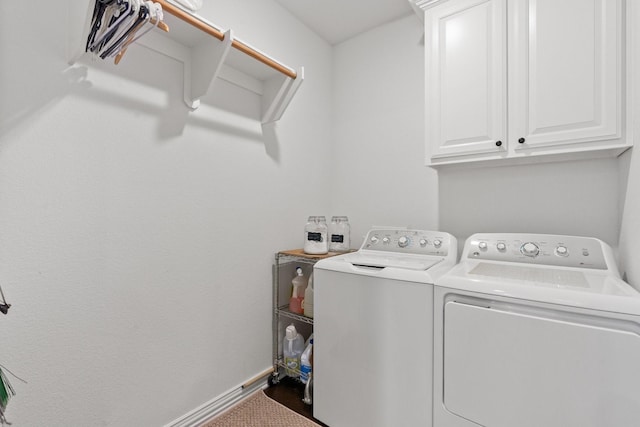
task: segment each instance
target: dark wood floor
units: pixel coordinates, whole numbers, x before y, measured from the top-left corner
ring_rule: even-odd
[[[289,377],[284,377],[276,384],[271,386],[264,390],[266,395],[300,414],[323,426],[329,427],[313,417],[312,405],[306,405],[302,400],[304,396],[304,385],[300,382]]]

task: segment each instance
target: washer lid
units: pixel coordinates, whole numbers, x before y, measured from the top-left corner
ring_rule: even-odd
[[[344,255],[343,260],[353,265],[358,266],[382,268],[390,267],[403,269],[424,271],[443,261],[443,257],[424,256],[404,254],[400,255],[390,253],[380,254],[362,250],[355,253]]]

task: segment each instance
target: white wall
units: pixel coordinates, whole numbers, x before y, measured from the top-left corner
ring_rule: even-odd
[[[597,237],[616,248],[619,229],[618,204],[618,172],[616,159],[601,159],[596,160],[471,169],[441,169],[439,176],[439,190],[440,225],[443,230],[448,230],[460,239],[460,246],[469,235],[479,232],[518,232],[560,234]]]
[[[330,170],[332,175],[332,212],[349,216],[352,227],[352,247],[358,247],[367,231],[374,225],[405,226],[432,230],[437,227],[438,200],[437,173],[424,166],[424,49],[422,40],[423,32],[417,16],[412,15],[375,29],[335,46],[334,71],[335,84],[333,109],[335,142]]]
[[[640,159],[635,148],[623,155],[620,160],[620,170],[626,172],[621,182],[619,193],[623,199],[623,216],[620,233],[620,242],[619,253],[621,268],[626,280],[637,289],[640,290],[640,264],[639,259],[640,245]]]
[[[628,189],[615,159],[527,166],[437,172],[424,166],[424,96],[422,27],[413,15],[374,29],[332,49],[271,0],[205,2],[204,16],[292,66],[305,65],[306,80],[276,129],[263,132],[258,122],[258,99],[225,84],[204,100],[200,111],[188,112],[182,101],[182,71],[178,63],[140,47],[132,47],[119,66],[84,59],[70,69],[65,62],[67,30],[83,24],[71,20],[66,26],[64,2],[39,2],[35,14],[33,3],[14,0],[0,2],[0,282],[13,308],[2,318],[0,363],[29,380],[28,386],[13,380],[19,394],[10,403],[8,417],[18,426],[100,426],[164,425],[271,365],[271,262],[274,251],[299,246],[307,214],[349,215],[352,225],[352,246],[357,247],[371,225],[408,225],[418,228],[441,228],[463,239],[475,231],[523,231],[595,235],[616,246],[621,216],[624,220],[621,250],[631,280],[640,283],[640,270],[633,264],[639,230],[638,159],[628,154],[621,160],[629,172]],[[66,0],[72,7],[86,7],[87,0]]]
[[[306,80],[276,128],[263,134],[258,118],[259,99],[225,84],[219,93],[207,96],[198,112],[189,113],[182,100],[182,70],[179,63],[141,47],[132,47],[118,66],[86,58],[69,69],[66,63],[66,34],[84,23],[67,20],[67,5],[86,9],[88,0],[62,2],[2,1],[0,7],[0,281],[12,308],[0,321],[0,363],[28,380],[27,386],[13,379],[18,395],[9,403],[8,418],[17,426],[148,426],[166,424],[271,366],[271,267],[274,251],[302,246],[302,232],[307,215],[325,211],[330,202],[326,176],[330,152],[331,48],[272,1],[208,1],[202,15],[292,66],[306,66]]]
[[[355,244],[361,244],[362,236],[371,225],[412,225],[419,228],[439,228],[458,236],[461,249],[464,239],[474,232],[521,232],[571,234],[593,236],[603,239],[613,246],[617,245],[619,227],[617,162],[613,159],[492,168],[441,168],[439,172],[424,166],[424,54],[422,25],[416,16],[409,16],[360,35],[335,47],[335,96],[334,105],[335,143],[333,161],[333,211],[347,214],[353,219]]]
[[[620,177],[619,194],[621,202],[622,221],[620,233],[620,247],[619,253],[623,271],[627,281],[640,291],[640,156],[639,152],[640,115],[635,112],[631,117],[635,148],[626,152],[621,156],[619,161]],[[640,76],[638,72],[640,65],[640,31],[636,26],[632,26],[630,30],[632,34],[632,49],[629,53],[630,57],[629,64],[631,68],[631,87],[627,90],[632,97],[633,112],[640,111]],[[627,13],[632,14],[634,23],[640,18],[640,8],[636,2],[627,4]]]

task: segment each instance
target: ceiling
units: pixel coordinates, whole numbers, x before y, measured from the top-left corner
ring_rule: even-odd
[[[408,15],[412,14],[413,10],[408,0],[275,0],[302,22],[328,42],[334,45],[375,27]]]

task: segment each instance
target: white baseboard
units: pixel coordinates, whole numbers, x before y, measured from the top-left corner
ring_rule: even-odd
[[[208,420],[219,414],[259,389],[263,389],[267,387],[267,376],[247,386],[240,385],[221,395],[207,402],[186,414],[167,424],[163,427],[198,427]]]

